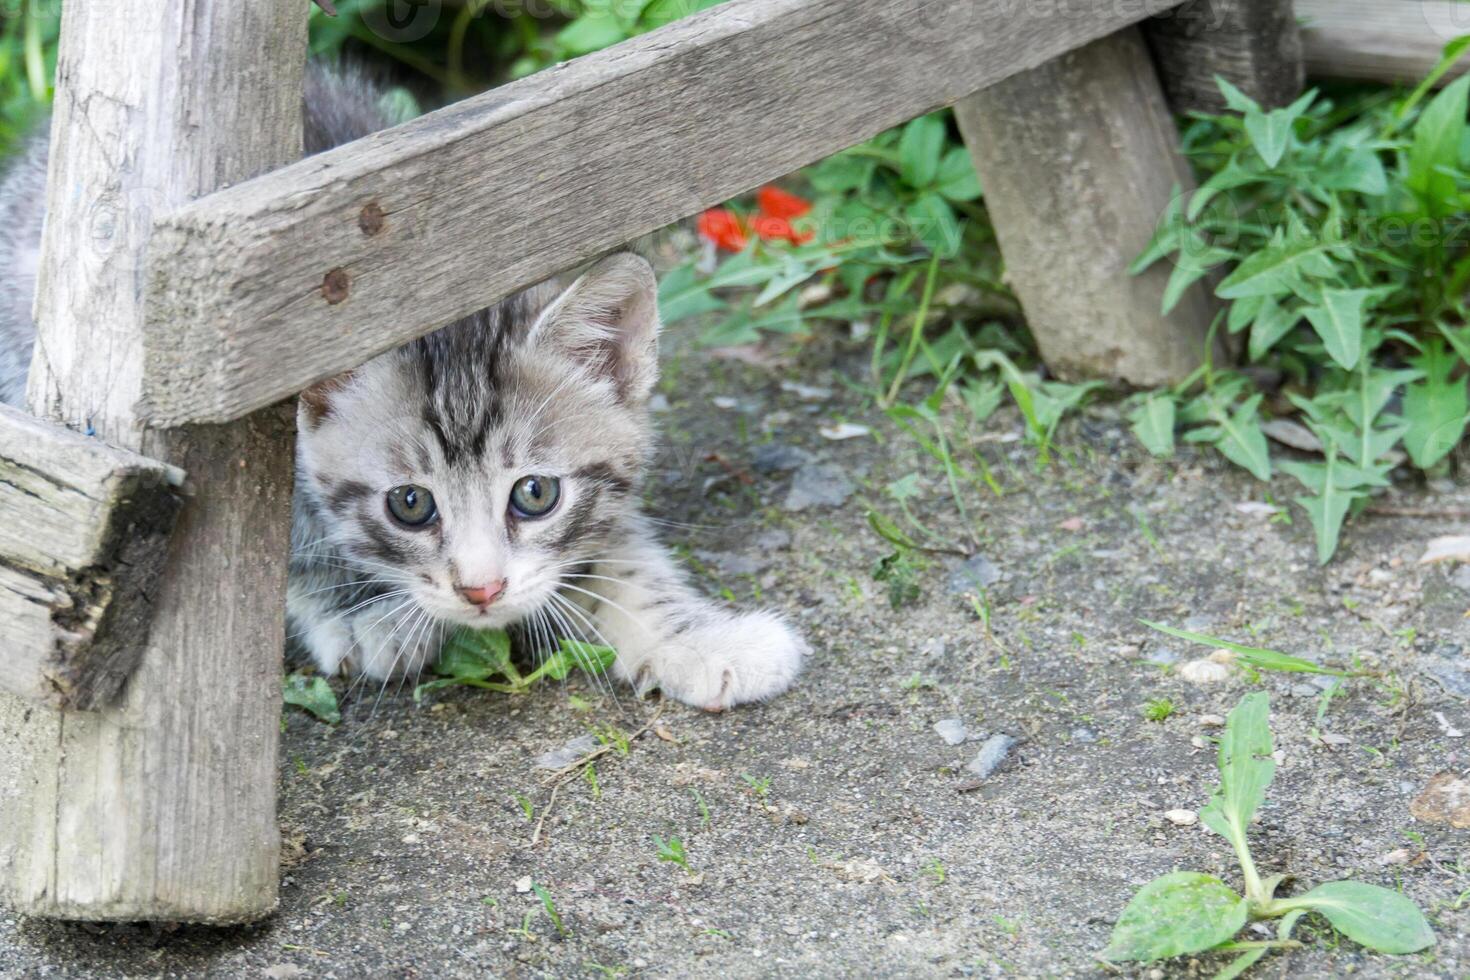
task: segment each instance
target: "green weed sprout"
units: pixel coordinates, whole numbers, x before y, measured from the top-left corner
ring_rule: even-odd
[[[471,686],[509,694],[523,694],[542,679],[563,680],[576,668],[591,674],[602,674],[614,661],[617,653],[612,648],[564,638],[559,649],[547,656],[539,666],[524,675],[512,664],[510,639],[503,630],[477,630],[462,628],[451,636],[433,667],[437,679],[420,684],[414,690],[414,701],[419,701],[425,693],[453,686]]]
[[[1230,713],[1219,747],[1220,784],[1199,817],[1206,827],[1229,840],[1239,861],[1245,894],[1241,896],[1215,876],[1185,871],[1169,873],[1148,883],[1134,896],[1116,922],[1109,945],[1100,956],[1107,961],[1153,961],[1208,951],[1237,951],[1241,954],[1216,976],[1220,980],[1236,977],[1273,949],[1298,947],[1289,937],[1297,921],[1306,913],[1317,913],[1342,935],[1374,951],[1407,955],[1433,945],[1436,936],[1416,904],[1396,891],[1357,881],[1334,881],[1319,885],[1299,896],[1277,899],[1274,894],[1286,875],[1276,874],[1262,880],[1250,852],[1246,831],[1275,773],[1267,694],[1258,691],[1245,696]],[[1279,920],[1277,940],[1241,941],[1234,938],[1251,920]]]
[[[657,848],[657,860],[676,864],[691,876],[695,873],[688,861],[687,854],[681,840],[675,836],[666,840],[654,834],[653,840]]]

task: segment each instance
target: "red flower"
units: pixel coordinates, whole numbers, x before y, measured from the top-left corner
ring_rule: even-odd
[[[748,241],[745,230],[738,215],[728,208],[713,208],[702,213],[697,222],[697,230],[699,235],[722,249],[732,252],[741,252],[747,247]]]
[[[764,216],[788,221],[806,214],[811,211],[812,205],[809,201],[781,189],[773,185],[768,185],[758,190],[757,199],[760,212]]]
[[[810,231],[797,231],[791,224],[789,220],[783,217],[776,217],[762,212],[751,221],[751,228],[762,241],[785,240],[794,245],[805,244],[813,239],[814,233]]]

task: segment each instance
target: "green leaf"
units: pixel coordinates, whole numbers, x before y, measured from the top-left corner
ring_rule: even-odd
[[[326,679],[320,676],[292,673],[283,679],[283,699],[285,704],[302,708],[320,720],[329,724],[337,724],[342,720],[335,693]]]
[[[1436,938],[1424,915],[1414,903],[1400,893],[1367,883],[1352,881],[1336,881],[1321,885],[1301,896],[1281,901],[1280,905],[1297,908],[1308,908],[1320,913],[1342,934],[1364,946],[1379,952],[1398,954],[1417,952],[1435,944]]]
[[[1244,127],[1254,147],[1267,166],[1274,169],[1284,156],[1289,146],[1294,123],[1316,98],[1316,92],[1311,90],[1291,105],[1263,113],[1257,109],[1245,111]]]
[[[982,197],[983,191],[981,183],[968,150],[963,147],[955,147],[945,153],[941,161],[937,177],[936,190],[948,200],[958,202],[967,202]]]
[[[834,194],[860,190],[868,184],[877,165],[873,159],[848,151],[826,159],[805,172],[813,188],[821,193]]]
[[[458,679],[484,679],[502,672],[511,660],[510,639],[503,630],[479,630],[463,627],[455,631],[443,647],[434,669],[440,675]]]
[[[601,674],[613,665],[617,657],[617,651],[611,647],[563,637],[560,652],[570,659],[574,665],[589,674]]]
[[[1306,317],[1322,340],[1330,356],[1343,368],[1351,370],[1357,366],[1362,350],[1364,303],[1374,294],[1374,290],[1329,288],[1322,291],[1322,305],[1305,311]]]
[[[1191,197],[1186,212],[1190,221],[1196,220],[1207,205],[1213,201],[1222,192],[1251,184],[1262,180],[1262,175],[1242,166],[1236,157],[1232,156],[1225,166],[1207,179]]]
[[[1252,326],[1248,347],[1249,358],[1254,362],[1264,357],[1274,345],[1289,333],[1300,322],[1301,316],[1300,308],[1288,305],[1273,298],[1267,298]]]
[[[1348,676],[1347,672],[1327,668],[1307,660],[1282,653],[1271,649],[1250,647],[1209,635],[1183,630],[1146,620],[1139,621],[1153,629],[1180,639],[1230,651],[1236,654],[1240,662],[1258,669],[1292,673],[1308,673],[1338,676]]]
[[[1132,960],[1149,962],[1206,950],[1230,939],[1246,924],[1249,904],[1216,877],[1192,872],[1174,872],[1155,879],[1138,891],[1117,920],[1108,947],[1100,954],[1103,959],[1115,962]]]
[[[1166,285],[1163,296],[1162,311],[1165,315],[1172,311],[1189,287],[1209,273],[1213,268],[1231,259],[1234,254],[1224,249],[1215,247],[1208,247],[1201,249],[1183,248],[1178,254],[1175,266]]]
[[[1289,242],[1281,238],[1244,259],[1215,291],[1222,299],[1235,299],[1256,295],[1283,296],[1302,282],[1306,276],[1323,277],[1333,275],[1334,268],[1329,252],[1330,246],[1309,238]]]
[[[687,263],[672,270],[662,278],[659,284],[659,305],[662,322],[667,325],[691,316],[723,309],[727,303],[712,294],[707,283],[700,281],[693,263]]]
[[[944,258],[953,257],[961,246],[961,229],[953,209],[943,196],[936,192],[925,192],[904,208],[904,216],[913,236],[930,251]]]
[[[1168,457],[1174,454],[1176,408],[1173,398],[1163,394],[1151,394],[1130,415],[1133,432],[1148,451],[1156,457]]]
[[[651,0],[643,8],[639,16],[640,26],[645,29],[652,30],[694,13],[717,5],[722,0]]]
[[[946,136],[946,127],[941,118],[933,114],[912,119],[903,129],[898,148],[899,152],[900,173],[905,183],[916,189],[929,188],[937,179]]]
[[[1293,499],[1306,511],[1315,531],[1317,553],[1319,565],[1326,565],[1335,553],[1339,543],[1341,529],[1352,504],[1360,495],[1329,487],[1323,494],[1315,496],[1300,496]]]
[[[1453,173],[1459,167],[1461,146],[1466,131],[1467,95],[1470,91],[1470,75],[1466,75],[1442,90],[1426,107],[1414,127],[1412,144],[1407,154],[1408,168],[1405,184],[1419,200],[1424,211],[1435,216],[1454,213],[1460,207],[1457,196],[1458,182]]]
[[[1230,333],[1234,334],[1239,332],[1254,322],[1268,302],[1275,302],[1269,297],[1257,295],[1236,300],[1229,304],[1227,316],[1227,326]]]
[[[1448,351],[1441,339],[1436,337],[1427,341],[1422,355],[1411,360],[1424,374],[1424,382],[1409,385],[1404,395],[1403,414],[1409,425],[1404,435],[1404,445],[1415,465],[1422,469],[1432,466],[1449,453],[1459,442],[1465,431],[1470,411],[1466,380],[1450,378],[1459,359]]]
[[[1254,692],[1243,697],[1228,716],[1226,729],[1219,745],[1218,762],[1222,782],[1199,817],[1205,825],[1233,842],[1243,843],[1251,818],[1264,800],[1266,790],[1274,777],[1275,765],[1272,737],[1269,725],[1269,701],[1265,692]]]
[[[998,381],[982,380],[977,382],[969,382],[960,388],[960,393],[966,405],[977,423],[982,423],[988,419],[1000,405],[1005,389]]]
[[[577,18],[559,31],[555,37],[558,48],[566,57],[576,57],[602,49],[627,39],[628,33],[616,17],[604,12],[592,12]]]
[[[1181,243],[1193,233],[1183,219],[1183,204],[1180,186],[1175,184],[1165,211],[1157,223],[1153,236],[1144,250],[1130,265],[1128,271],[1131,276],[1140,274],[1164,256],[1181,248]]]
[[[1217,74],[1214,80],[1222,94],[1228,107],[1235,112],[1243,114],[1254,111],[1259,113],[1260,107],[1258,103],[1246,95],[1237,87],[1222,76]]]
[[[1422,80],[1409,97],[1401,103],[1394,114],[1401,119],[1405,118],[1413,109],[1437,84],[1464,55],[1470,48],[1470,33],[1449,41],[1442,50],[1440,60]]]
[[[1269,481],[1271,474],[1271,463],[1268,445],[1257,414],[1262,395],[1258,394],[1248,399],[1228,417],[1222,413],[1215,419],[1221,429],[1220,439],[1215,443],[1218,450],[1230,460],[1243,468],[1262,481]]]

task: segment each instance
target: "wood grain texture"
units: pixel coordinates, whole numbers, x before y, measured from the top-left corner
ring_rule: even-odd
[[[1173,0],[1073,0],[1066,4],[1023,4],[1008,0],[732,0],[682,21],[195,202],[161,219],[148,273],[146,413],[158,422],[222,421],[275,401],[568,267],[1104,35],[1170,6]],[[386,216],[374,234],[358,219],[372,206]]]
[[[1170,265],[1162,262],[1140,276],[1130,276],[1127,268],[1148,243],[1174,189],[1193,189],[1193,178],[1178,149],[1178,137],[1139,30],[1133,27],[973,95],[956,104],[957,118],[986,190],[986,200],[1011,282],[1048,368],[1064,378],[1112,378],[1142,386],[1175,382],[1200,364],[1214,304],[1202,284],[1193,286],[1168,317],[1159,312]]]
[[[1291,0],[1191,0],[1147,21],[1143,28],[1172,109],[1181,113],[1192,110],[1219,112],[1227,108],[1215,80],[1218,74],[1267,107],[1287,105],[1301,94],[1304,79],[1302,42]]]
[[[1447,0],[1296,0],[1296,10],[1301,19],[1307,73],[1315,77],[1356,79],[1408,84],[1417,84],[1439,61],[1445,44],[1457,37],[1470,33],[1470,4]],[[1470,65],[1463,58],[1441,82],[1447,84],[1470,70]]]
[[[64,5],[47,196],[48,212],[37,295],[38,344],[31,372],[31,408],[38,415],[94,428],[105,439],[188,471],[187,495],[152,604],[152,632],[144,655],[116,704],[96,712],[46,710],[0,695],[0,827],[0,900],[25,913],[68,918],[229,922],[257,919],[275,908],[280,860],[275,801],[293,425],[282,407],[228,425],[163,431],[145,429],[136,411],[143,370],[141,271],[153,217],[202,194],[300,158],[301,98],[308,5],[298,0],[108,0]]]
[[[57,707],[91,709],[111,701],[140,657],[147,642],[149,600],[165,563],[168,539],[181,504],[173,488],[183,483],[183,472],[0,405],[0,567],[0,621],[8,625],[5,648],[0,651],[0,688]]]

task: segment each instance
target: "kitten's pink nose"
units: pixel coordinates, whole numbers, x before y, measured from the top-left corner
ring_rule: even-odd
[[[483,610],[495,602],[503,592],[505,588],[505,580],[501,579],[479,586],[461,586],[457,590],[467,602]]]

